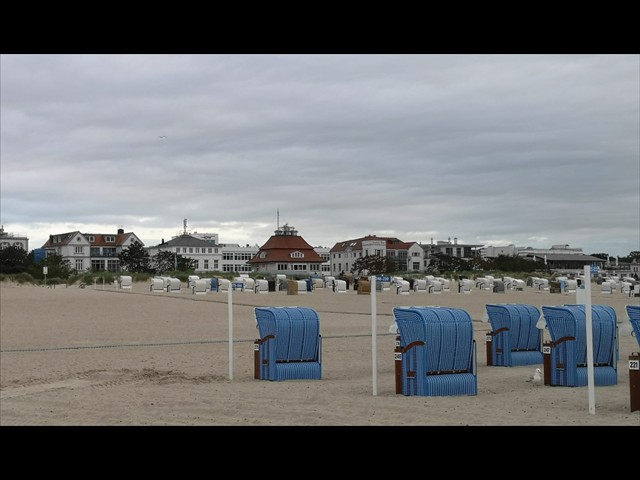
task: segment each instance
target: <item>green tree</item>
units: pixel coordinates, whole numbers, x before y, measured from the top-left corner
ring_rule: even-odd
[[[63,256],[53,252],[49,252],[44,260],[43,260],[37,265],[33,265],[33,274],[34,278],[43,278],[42,266],[48,266],[48,271],[47,276],[50,278],[55,278],[68,279],[75,271],[68,260],[63,257]]]
[[[363,275],[375,275],[389,273],[389,267],[393,268],[393,262],[389,262],[387,258],[380,255],[369,255],[359,258],[352,264],[351,272],[358,276]]]
[[[504,255],[499,255],[498,257],[492,258],[486,267],[487,270],[492,270],[504,272],[524,272],[528,273],[548,269],[548,267],[543,265],[539,262],[535,262],[529,259],[516,256]]]
[[[179,271],[186,272],[195,270],[196,260],[191,259],[169,251],[161,251],[152,257],[149,265],[150,269],[156,273],[157,276],[169,271]]]
[[[151,271],[150,267],[151,257],[141,243],[136,241],[118,255],[122,269],[134,273],[146,273]]]
[[[20,246],[12,245],[0,250],[0,273],[5,274],[12,274],[26,272],[31,264],[31,260],[28,253]]]

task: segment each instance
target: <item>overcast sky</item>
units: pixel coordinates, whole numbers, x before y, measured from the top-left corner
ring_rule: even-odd
[[[29,249],[40,248],[51,234],[78,230],[85,233],[133,232],[149,247],[182,233],[184,218],[190,232],[217,233],[221,243],[264,245],[279,224],[293,226],[310,245],[332,247],[338,242],[372,234],[425,243],[457,238],[458,243],[546,248],[559,243],[582,248],[584,252],[625,256],[640,248],[640,55],[235,55],[12,55],[0,55],[1,105],[1,221],[7,232],[29,236]]]

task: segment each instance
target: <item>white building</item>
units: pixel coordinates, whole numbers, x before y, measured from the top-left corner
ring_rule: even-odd
[[[162,251],[172,252],[195,261],[195,272],[211,272],[215,271],[224,272],[250,273],[252,269],[248,261],[255,256],[259,249],[258,246],[241,246],[237,244],[222,244],[218,243],[219,234],[201,233],[194,232],[193,234],[187,232],[173,238],[166,243],[163,238],[163,242],[147,249],[150,256],[154,256]]]
[[[27,236],[18,234],[10,233],[5,232],[4,227],[0,225],[0,249],[2,249],[11,246],[17,246],[28,252],[28,243],[29,241]]]
[[[96,271],[105,271],[116,272],[120,271],[120,262],[118,256],[123,250],[128,248],[135,242],[145,245],[133,232],[125,233],[123,229],[119,228],[116,234],[83,233],[76,231],[50,235],[48,240],[42,247],[47,254],[56,253],[64,258],[76,272],[81,273],[89,270]]]

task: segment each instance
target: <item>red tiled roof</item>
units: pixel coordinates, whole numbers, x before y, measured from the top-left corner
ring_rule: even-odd
[[[346,251],[350,246],[352,250],[362,250],[362,242],[372,240],[384,240],[386,249],[395,250],[406,250],[416,242],[403,242],[397,238],[393,237],[380,237],[372,235],[368,235],[368,236],[336,243],[330,250],[330,253]]]
[[[323,263],[324,261],[322,257],[314,251],[313,247],[306,242],[302,237],[289,235],[274,235],[260,248],[258,252],[248,263],[272,263],[276,262]],[[290,253],[300,251],[305,256],[302,258],[292,258]],[[262,252],[266,253],[266,257],[260,259]]]

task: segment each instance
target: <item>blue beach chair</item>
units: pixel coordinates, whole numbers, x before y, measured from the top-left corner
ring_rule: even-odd
[[[633,329],[633,333],[640,347],[640,305],[627,305],[626,310],[631,324]]]
[[[492,329],[488,334],[491,338],[489,354],[491,359],[491,365],[512,367],[517,366],[539,364],[543,364],[542,341],[542,331],[536,327],[541,314],[538,308],[532,305],[522,304],[487,304],[486,309]]]
[[[255,307],[255,316],[261,339],[255,340],[255,379],[280,381],[294,379],[321,379],[321,346],[320,323],[317,312],[311,308],[303,307],[285,307]]]
[[[462,309],[433,306],[416,307],[395,307],[393,311],[400,339],[399,350],[402,356],[402,395],[440,396],[469,395],[477,395],[477,371],[476,348],[473,332],[472,320],[468,312]]]
[[[563,306],[543,306],[542,310],[551,337],[550,368],[551,373],[550,386],[584,386],[588,384],[587,366],[586,317],[584,305],[565,305]],[[594,384],[600,386],[617,385],[617,362],[619,355],[616,312],[612,307],[604,305],[592,305],[593,360],[594,364]]]

